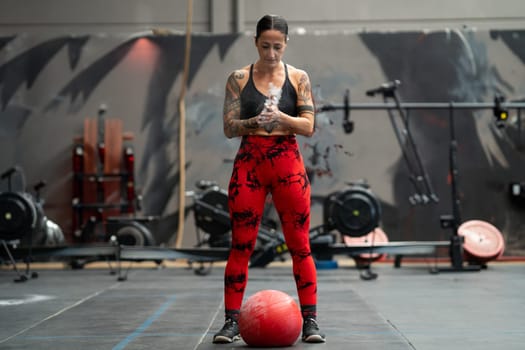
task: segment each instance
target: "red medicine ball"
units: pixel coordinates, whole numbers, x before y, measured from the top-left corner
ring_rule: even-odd
[[[302,326],[302,317],[300,309],[298,305],[292,297],[283,292],[275,290],[264,290],[256,293],[251,296],[245,301],[240,310],[239,325],[240,334],[243,340],[250,346],[265,347],[283,347],[292,345],[296,342],[301,332]]]

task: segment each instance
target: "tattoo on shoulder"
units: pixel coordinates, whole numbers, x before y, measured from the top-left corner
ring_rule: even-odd
[[[238,80],[243,79],[244,77],[244,72],[239,70],[236,70],[233,74],[234,78]]]
[[[303,72],[299,80],[298,87],[298,98],[302,100],[305,104],[309,103],[311,100],[311,88],[309,79],[307,74]]]
[[[240,86],[238,80],[240,79],[237,72],[234,72],[229,76],[227,84],[230,91],[236,93],[240,91]]]
[[[238,115],[240,108],[240,96],[241,88],[239,82],[239,80],[243,78],[244,74],[242,71],[234,71],[228,78],[226,89],[223,113],[226,117],[227,114],[232,114],[232,116]]]

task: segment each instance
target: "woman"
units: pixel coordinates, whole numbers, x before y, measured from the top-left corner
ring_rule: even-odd
[[[306,342],[325,342],[325,336],[320,332],[316,321],[317,289],[316,269],[311,253],[309,239],[310,209],[310,185],[295,135],[311,136],[314,131],[314,106],[309,78],[306,72],[281,62],[287,44],[288,28],[286,20],[280,16],[266,15],[257,22],[255,43],[260,58],[256,62],[233,72],[227,80],[223,114],[224,133],[229,138],[242,136],[241,144],[235,159],[229,187],[229,208],[232,227],[232,245],[224,275],[225,321],[223,328],[214,336],[213,343],[230,343],[239,338],[238,318],[247,281],[249,260],[254,248],[267,194],[271,193],[274,204],[279,216],[287,246],[292,258],[294,275],[304,322],[302,340]]]

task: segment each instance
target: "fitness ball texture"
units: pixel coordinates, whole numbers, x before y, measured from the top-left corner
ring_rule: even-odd
[[[239,321],[239,329],[241,337],[248,345],[258,347],[284,347],[292,345],[296,342],[301,332],[302,326],[302,317],[300,309],[298,305],[292,297],[283,292],[275,290],[264,290],[256,293],[249,297],[241,307]]]

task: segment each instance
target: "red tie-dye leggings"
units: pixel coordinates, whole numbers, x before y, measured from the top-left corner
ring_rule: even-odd
[[[317,282],[315,265],[311,253],[309,239],[310,211],[310,185],[295,136],[244,136],[234,162],[232,175],[229,185],[229,209],[232,226],[232,245],[225,271],[225,304],[226,314],[236,314],[240,308],[247,283],[249,261],[257,239],[258,227],[262,217],[267,194],[271,193],[273,202],[279,216],[286,243],[292,259],[294,276],[300,303],[304,314],[308,312],[315,316],[317,299]]]

